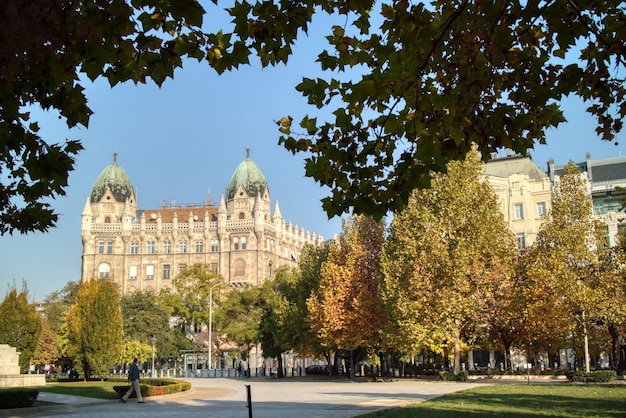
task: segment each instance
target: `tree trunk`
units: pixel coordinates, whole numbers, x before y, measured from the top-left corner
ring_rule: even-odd
[[[585,372],[588,373],[590,372],[590,359],[589,348],[588,331],[586,321],[586,317],[585,312],[583,309],[582,316],[582,326],[583,332],[584,350]]]
[[[277,357],[278,361],[278,368],[277,377],[281,378],[284,377],[283,367],[283,363],[282,354]]]
[[[460,340],[460,329],[457,325],[454,330],[455,335],[454,336],[454,374],[458,375],[460,373],[461,369],[461,363]]]
[[[608,325],[608,331],[611,337],[611,354],[609,358],[609,366],[614,370],[621,371],[622,367],[619,361],[618,345],[619,337],[619,331],[615,324],[612,323]]]

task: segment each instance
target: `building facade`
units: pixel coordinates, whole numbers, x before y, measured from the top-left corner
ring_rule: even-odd
[[[535,241],[541,225],[551,210],[552,192],[550,177],[535,164],[530,157],[516,155],[494,158],[485,164],[485,174],[494,191],[497,195],[500,203],[500,208],[511,230],[516,238],[518,248],[525,248],[531,246]]]
[[[621,201],[626,200],[626,157],[621,157],[598,160],[592,160],[590,153],[586,153],[585,161],[576,163],[577,166],[586,178],[590,186],[590,191],[593,203],[594,217],[606,225],[606,238],[609,246],[615,246],[617,242],[617,236],[620,230],[626,226],[626,214],[621,209]],[[566,164],[556,165],[551,158],[548,162],[548,173],[553,183],[563,170]]]
[[[132,183],[114,155],[113,162],[103,170],[97,179],[82,211],[82,279],[107,278],[119,284],[122,293],[144,290],[172,289],[172,278],[187,267],[197,263],[210,265],[214,272],[221,274],[226,282],[234,286],[259,285],[273,276],[275,271],[282,266],[296,267],[304,244],[320,244],[323,238],[283,219],[277,201],[272,210],[268,184],[260,168],[250,159],[248,148],[246,158],[234,171],[225,194],[221,196],[218,206],[210,203],[186,206],[166,205],[152,209],[138,209]]]

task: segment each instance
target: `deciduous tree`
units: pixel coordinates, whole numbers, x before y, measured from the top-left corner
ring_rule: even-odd
[[[394,216],[389,235],[385,244],[383,260],[384,281],[382,291],[388,314],[392,318],[390,334],[397,334],[393,341],[406,351],[415,353],[421,348],[432,348],[454,342],[454,373],[460,372],[460,354],[461,334],[464,327],[476,325],[476,319],[485,320],[485,305],[496,277],[507,274],[506,270],[514,253],[513,237],[500,211],[496,196],[482,174],[482,166],[476,151],[471,151],[464,161],[449,162],[447,174],[435,174],[431,189],[414,191],[407,208]]]
[[[22,286],[22,290],[19,293],[14,285],[8,292],[0,305],[0,344],[7,344],[15,348],[20,352],[19,361],[20,369],[22,373],[27,371],[35,352],[42,330],[41,316],[36,310],[35,304],[28,301],[28,291],[25,281]]]
[[[119,289],[116,284],[108,280],[90,279],[92,280],[83,281],[77,295],[76,303],[68,311],[64,328],[64,347],[66,351],[66,355],[74,360],[74,366],[79,373],[83,373],[84,379],[93,376],[105,378],[119,359],[122,347],[123,335],[123,321],[120,306],[120,296]]]
[[[185,309],[179,313],[187,313],[186,321],[188,325],[201,326],[201,324],[208,324],[210,295],[212,287],[223,282],[223,277],[213,271],[210,265],[204,264],[194,264],[180,273],[173,279],[172,283],[181,299]]]
[[[606,302],[610,296],[606,287],[607,272],[604,265],[609,259],[609,251],[603,235],[605,229],[594,220],[592,203],[588,183],[574,163],[570,162],[559,177],[553,193],[551,218],[541,227],[528,274],[533,282],[545,289],[533,303],[534,308],[542,310],[533,316],[538,317],[546,311],[564,312],[569,316],[570,324],[565,330],[579,332],[583,342],[585,372],[590,371],[589,337],[590,331],[603,316]]]
[[[180,350],[190,348],[189,340],[179,337],[182,331],[177,327],[170,329],[169,324],[170,317],[167,308],[162,305],[163,299],[159,298],[154,291],[137,291],[121,297],[121,308],[124,321],[124,335],[127,340],[136,340],[151,347],[151,338],[156,337],[156,346],[157,358],[179,357]],[[182,341],[184,345],[180,345]]]
[[[32,362],[40,368],[42,371],[46,365],[54,365],[60,359],[60,348],[58,338],[55,332],[51,328],[50,324],[46,318],[42,318],[42,330],[34,353]]]
[[[347,351],[363,347],[373,356],[383,348],[382,332],[386,323],[386,318],[383,314],[378,289],[380,274],[379,265],[384,238],[385,224],[370,217],[356,215],[344,221],[342,232],[330,249],[327,260],[322,267],[319,291],[311,295],[307,301],[310,325],[317,333],[324,347],[334,347]]]

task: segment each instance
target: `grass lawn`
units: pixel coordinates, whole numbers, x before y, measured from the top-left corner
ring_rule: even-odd
[[[366,417],[391,418],[431,417],[435,418],[454,417],[513,417],[517,418],[526,417],[626,417],[626,385],[602,385],[596,384],[586,385],[556,384],[554,385],[491,385],[455,393],[424,402],[365,415]]]
[[[38,387],[40,392],[46,392],[80,396],[104,399],[119,399],[118,394],[113,390],[113,386],[125,384],[122,382],[97,382],[89,381],[87,382],[74,382],[52,383],[47,383],[46,386]]]

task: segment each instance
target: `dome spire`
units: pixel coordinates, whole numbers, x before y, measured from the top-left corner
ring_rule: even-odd
[[[232,176],[227,189],[226,198],[228,200],[233,199],[237,190],[241,187],[243,187],[249,198],[254,198],[259,194],[263,197],[267,195],[269,199],[269,190],[267,182],[259,167],[250,159],[250,148],[249,145],[246,149],[247,157],[236,169]]]
[[[112,163],[103,170],[96,180],[90,195],[90,199],[91,203],[99,202],[106,192],[108,190],[110,190],[116,202],[123,203],[129,197],[131,201],[131,205],[135,204],[134,190],[131,182],[124,170],[116,161],[117,155],[117,151],[114,151],[114,159]]]

